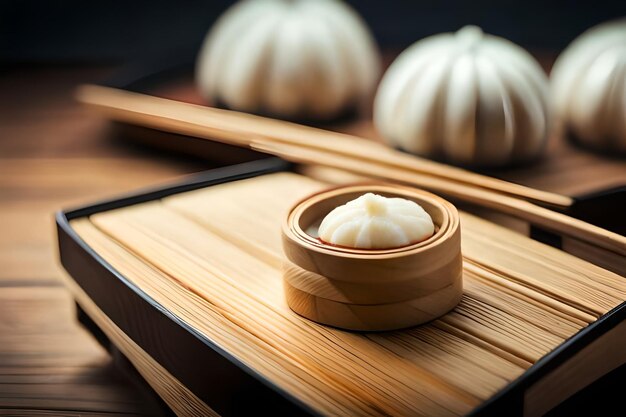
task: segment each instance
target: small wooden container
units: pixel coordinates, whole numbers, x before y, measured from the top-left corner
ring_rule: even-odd
[[[287,259],[284,265],[284,285],[287,302],[293,311],[316,322],[350,330],[369,331],[393,330],[417,325],[441,316],[456,306],[462,296],[462,262],[459,217],[457,210],[452,204],[437,196],[414,188],[382,184],[360,184],[336,188],[312,195],[291,209],[282,228],[283,248]],[[398,197],[415,201],[427,211],[435,225],[435,234],[424,241],[403,247],[383,250],[354,249],[329,245],[320,241],[317,236],[317,229],[322,219],[333,209],[368,192],[372,192],[388,197]]]

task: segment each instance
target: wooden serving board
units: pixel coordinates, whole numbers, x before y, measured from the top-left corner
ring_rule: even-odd
[[[69,284],[82,308],[130,360],[176,413],[188,415],[242,415],[260,409],[276,414],[456,416],[470,414],[540,415],[592,381],[625,362],[626,280],[622,277],[472,215],[461,212],[462,248],[464,259],[464,296],[458,307],[438,320],[408,330],[380,333],[353,333],[316,324],[291,312],[284,299],[281,269],[283,259],[279,228],[290,205],[329,184],[286,170],[284,164],[275,160],[210,173],[182,185],[62,214],[58,217],[61,260],[73,279]]]

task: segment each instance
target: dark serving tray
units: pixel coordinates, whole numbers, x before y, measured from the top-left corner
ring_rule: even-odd
[[[113,268],[83,241],[72,228],[69,221],[97,213],[157,199],[183,192],[280,171],[292,170],[293,166],[277,158],[266,159],[212,170],[191,177],[178,185],[155,189],[73,210],[57,213],[56,219],[61,262],[72,278],[107,317],[144,351],[216,412],[226,416],[252,415],[263,409],[263,414],[276,415],[316,415],[315,411],[275,385],[209,340],[168,311]],[[517,379],[471,413],[477,416],[522,416],[524,412],[524,397],[527,389],[626,319],[626,303],[624,303],[582,330],[536,363]],[[611,387],[621,387],[626,379],[626,367],[622,366],[611,372],[552,411],[550,416],[570,415],[591,404],[596,414],[617,407],[622,398],[610,396]],[[80,321],[108,348],[116,350],[109,339],[92,318],[79,308]]]

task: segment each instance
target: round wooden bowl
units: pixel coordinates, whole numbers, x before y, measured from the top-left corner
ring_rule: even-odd
[[[283,246],[286,257],[283,274],[286,298],[289,305],[295,312],[317,322],[351,330],[371,331],[391,330],[420,324],[440,316],[456,306],[462,296],[462,264],[459,217],[456,208],[446,200],[424,191],[412,188],[385,184],[361,184],[331,189],[311,196],[297,204],[289,213],[282,229]],[[323,218],[334,208],[367,193],[371,192],[388,197],[399,197],[415,201],[427,211],[435,224],[435,234],[424,241],[403,247],[383,250],[366,250],[333,246],[321,242],[317,236],[317,229]]]

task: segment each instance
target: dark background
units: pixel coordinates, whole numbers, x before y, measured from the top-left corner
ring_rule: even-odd
[[[216,18],[232,1],[189,0],[177,1],[154,0],[102,1],[76,0],[0,0],[0,63],[45,62],[119,62],[161,52],[169,53],[179,49],[193,50],[198,48],[203,37]],[[456,30],[466,24],[477,24],[487,32],[503,36],[534,51],[558,51],[576,36],[589,27],[606,20],[626,15],[626,1],[527,1],[461,0],[421,1],[399,0],[391,1],[364,0],[350,2],[367,21],[380,44],[385,47],[403,47],[422,37],[439,32]]]

